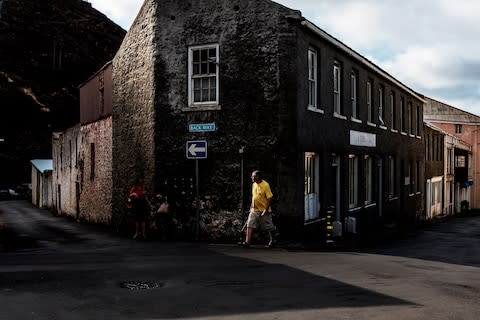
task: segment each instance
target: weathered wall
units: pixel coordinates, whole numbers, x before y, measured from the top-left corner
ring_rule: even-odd
[[[83,125],[111,115],[112,109],[112,67],[111,63],[108,63],[85,83],[81,85],[79,89],[80,93],[80,123]]]
[[[254,168],[264,171],[266,180],[270,182],[275,196],[275,208],[284,215],[295,215],[294,193],[296,181],[293,172],[296,168],[294,110],[295,92],[287,93],[287,88],[295,88],[295,33],[285,16],[298,13],[269,1],[197,1],[193,4],[185,1],[146,1],[113,62],[114,76],[113,140],[114,164],[114,214],[122,212],[126,190],[136,177],[145,176],[149,190],[167,192],[179,218],[186,225],[187,232],[192,232],[192,219],[195,214],[194,202],[195,190],[195,161],[185,158],[185,144],[187,140],[204,139],[208,141],[208,159],[199,160],[199,178],[202,236],[212,238],[237,236],[244,217],[240,207],[248,210],[251,184],[250,173]],[[188,107],[188,46],[218,43],[220,54],[220,80],[219,107],[215,110],[196,110]],[[217,131],[203,134],[188,133],[188,123],[216,123]],[[245,146],[243,155],[238,151]],[[241,165],[243,156],[243,177]]]
[[[79,202],[80,212],[79,219],[94,223],[109,225],[111,221],[112,209],[112,118],[110,117],[85,125],[81,126],[80,130],[81,140],[81,154],[80,179],[81,190]],[[94,160],[94,167],[92,171],[92,159]],[[92,150],[94,150],[94,155],[92,156]]]
[[[480,158],[479,154],[480,134],[480,117],[441,102],[428,98],[427,97],[425,106],[424,117],[425,119],[431,121],[434,125],[451,134],[472,146],[472,157],[473,179],[474,183],[471,192],[471,202],[470,206],[473,208],[480,208],[480,184],[478,183],[480,180]],[[455,133],[455,128],[457,124],[462,125],[462,133]]]
[[[194,213],[192,191],[186,186],[179,188],[178,178],[184,181],[195,181],[195,161],[185,159],[185,142],[189,140],[204,139],[208,141],[208,159],[199,160],[199,178],[201,206],[200,214],[203,237],[231,237],[237,235],[243,220],[241,208],[249,209],[251,184],[250,175],[253,168],[262,170],[275,195],[274,207],[282,216],[295,214],[293,196],[295,180],[291,172],[296,165],[294,138],[295,98],[287,100],[286,91],[289,81],[293,81],[295,49],[293,40],[296,35],[285,16],[297,12],[267,1],[198,1],[193,5],[172,0],[158,2],[155,42],[155,75],[156,147],[157,189],[166,181],[172,197],[178,204],[182,219],[187,222]],[[219,44],[219,75],[220,79],[219,110],[200,110],[188,107],[188,46],[212,44]],[[204,134],[188,132],[188,124],[215,122],[218,131]],[[241,176],[241,163],[243,155],[243,176]],[[240,156],[239,151],[244,146],[244,153]],[[240,189],[242,179],[244,188]]]
[[[67,215],[74,218],[78,218],[77,194],[75,181],[79,181],[79,170],[80,160],[79,153],[81,140],[79,134],[81,126],[77,125],[62,132],[53,133],[52,146],[53,172],[53,210],[59,214]]]
[[[125,198],[129,188],[134,182],[136,178],[142,177],[146,178],[146,187],[151,190],[153,188],[155,167],[154,116],[154,90],[155,86],[153,57],[155,49],[153,44],[156,8],[156,1],[146,0],[143,5],[137,18],[132,25],[113,61],[113,93],[112,120],[114,124],[113,130],[112,151],[115,156],[112,160],[113,180],[113,213],[114,225],[119,226],[125,214]]]

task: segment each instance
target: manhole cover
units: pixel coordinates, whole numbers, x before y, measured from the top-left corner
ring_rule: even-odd
[[[147,290],[152,289],[159,288],[164,286],[164,284],[159,282],[141,281],[124,281],[120,283],[120,287],[132,290]]]

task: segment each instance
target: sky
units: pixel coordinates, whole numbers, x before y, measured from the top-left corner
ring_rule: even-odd
[[[290,8],[300,10],[304,17],[380,67],[409,87],[419,93],[480,116],[480,24],[477,19],[480,12],[480,1],[476,0],[340,0],[278,0],[277,2]],[[102,12],[115,22],[128,31],[144,0],[90,0],[94,8]]]

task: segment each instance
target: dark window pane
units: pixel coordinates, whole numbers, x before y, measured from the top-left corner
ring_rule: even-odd
[[[216,88],[216,77],[211,77],[209,78],[210,80],[210,88]]]
[[[207,57],[208,52],[207,50],[209,49],[204,49],[206,50],[201,50],[201,60],[202,62],[206,62],[208,59],[208,55]]]
[[[198,102],[202,101],[200,99],[200,90],[194,90],[194,102]]]
[[[201,63],[201,74],[208,74],[208,63]]]
[[[216,99],[216,92],[215,88],[214,88],[210,90],[210,101],[215,101]]]
[[[193,66],[193,73],[194,75],[199,74],[200,70],[200,66],[199,63],[194,63]]]
[[[200,51],[198,50],[194,50],[193,53],[193,62],[200,62]]]
[[[214,63],[209,63],[208,66],[209,67],[208,74],[215,74],[216,72],[216,64]]]
[[[216,58],[216,48],[213,48],[209,49],[209,57],[212,58]]]
[[[209,90],[207,89],[202,89],[202,101],[210,101],[208,100],[209,98]]]
[[[200,89],[201,81],[201,79],[194,79],[194,90]]]
[[[208,89],[209,87],[209,78],[202,78],[201,81],[202,79],[202,83],[201,85],[202,89]]]

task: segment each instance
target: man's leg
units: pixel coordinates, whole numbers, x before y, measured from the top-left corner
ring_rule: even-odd
[[[253,228],[251,227],[247,227],[246,230],[246,236],[245,243],[247,244],[251,244],[251,241],[253,232]]]

